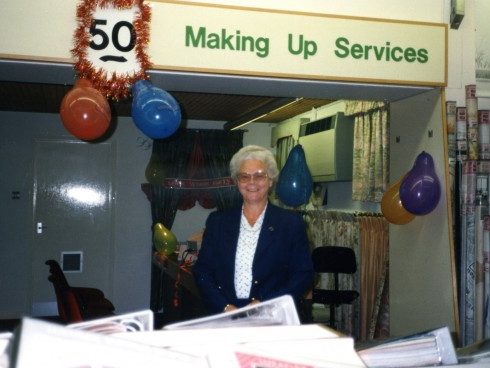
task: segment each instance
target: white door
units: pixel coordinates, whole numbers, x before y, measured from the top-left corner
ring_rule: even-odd
[[[34,315],[39,306],[54,305],[56,299],[52,285],[47,279],[49,267],[44,262],[49,259],[54,259],[61,263],[61,252],[83,252],[82,272],[65,273],[69,283],[75,286],[83,286],[99,288],[110,298],[112,294],[113,264],[112,204],[113,200],[112,178],[114,152],[111,143],[88,143],[79,141],[39,140],[35,142],[33,221],[33,227],[32,302]]]

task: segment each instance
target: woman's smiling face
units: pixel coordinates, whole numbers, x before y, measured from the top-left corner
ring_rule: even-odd
[[[265,163],[259,160],[251,159],[242,162],[237,178],[238,188],[242,196],[245,203],[252,204],[265,203],[268,199],[268,193],[273,183],[267,174],[267,167]]]

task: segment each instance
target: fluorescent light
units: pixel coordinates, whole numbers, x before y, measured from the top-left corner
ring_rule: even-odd
[[[246,125],[286,108],[303,100],[305,98],[301,97],[293,100],[289,98],[283,98],[275,100],[268,104],[252,112],[245,117],[233,122],[227,122],[224,126],[224,130],[234,130],[242,128]]]

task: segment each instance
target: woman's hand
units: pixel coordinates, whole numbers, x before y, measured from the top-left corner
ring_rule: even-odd
[[[223,312],[230,312],[234,310],[238,309],[235,305],[231,304],[228,304],[224,307]]]

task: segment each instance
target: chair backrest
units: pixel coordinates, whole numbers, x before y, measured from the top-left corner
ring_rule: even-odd
[[[58,262],[54,260],[48,260],[44,263],[49,266],[50,277],[49,278],[51,282],[62,289],[66,289],[69,288],[69,285],[62,269]]]
[[[316,273],[328,273],[333,275],[334,289],[323,289],[315,287],[312,291],[312,302],[330,306],[329,322],[328,323],[332,328],[336,328],[336,322],[335,311],[336,307],[345,304],[351,304],[360,294],[354,290],[339,290],[339,274],[353,274],[357,271],[356,258],[354,251],[350,248],[341,246],[318,246],[312,252],[312,256],[313,266]]]
[[[61,319],[66,322],[77,322],[82,321],[82,316],[81,309],[75,295],[67,281],[67,280],[58,262],[54,260],[49,260],[44,263],[49,266],[50,276],[49,274],[48,279],[53,285],[57,301],[58,312]]]
[[[350,248],[341,246],[318,246],[312,252],[312,259],[315,272],[320,273],[339,273],[352,274],[357,271],[356,259],[354,251]]]

